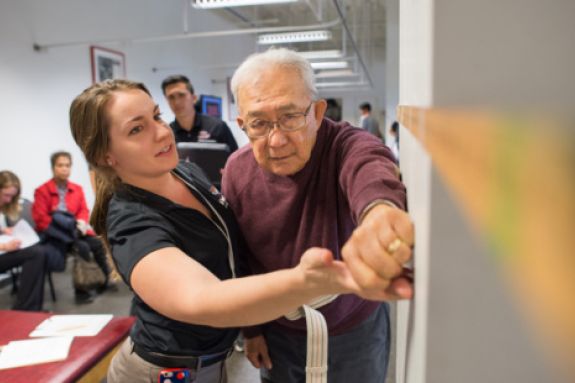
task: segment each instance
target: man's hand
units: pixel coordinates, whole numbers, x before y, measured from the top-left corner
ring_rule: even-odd
[[[411,278],[406,276],[403,265],[411,260],[414,241],[414,227],[407,213],[399,209],[383,204],[372,207],[342,249],[342,256],[360,290],[357,294],[367,299],[390,300],[411,298],[413,294],[413,288]]]
[[[272,368],[272,364],[269,355],[266,341],[263,335],[259,335],[252,338],[244,338],[244,351],[247,358],[255,368],[265,367],[268,370]]]

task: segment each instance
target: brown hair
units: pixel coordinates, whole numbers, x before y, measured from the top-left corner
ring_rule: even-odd
[[[9,171],[5,170],[0,172],[0,189],[8,188],[13,186],[17,188],[17,192],[11,202],[1,207],[0,212],[5,214],[9,219],[14,221],[18,219],[21,213],[20,208],[19,200],[21,188],[20,180],[15,174]]]
[[[106,164],[105,157],[109,150],[109,126],[110,122],[107,115],[107,105],[113,97],[114,93],[132,90],[141,90],[150,95],[148,89],[141,83],[120,79],[116,80],[108,80],[90,86],[74,99],[70,108],[70,126],[75,141],[82,151],[91,168],[95,173],[95,190],[96,198],[90,221],[90,223],[96,232],[101,235],[106,245],[108,245],[106,229],[106,221],[109,202],[119,184],[119,179],[113,169]]]
[[[193,86],[190,81],[189,78],[183,75],[172,75],[163,80],[161,85],[164,96],[166,93],[166,88],[169,86],[179,83],[184,83],[186,86],[188,90],[192,95],[194,94],[194,90]]]

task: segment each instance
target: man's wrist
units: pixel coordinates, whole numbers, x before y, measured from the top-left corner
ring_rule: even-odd
[[[386,205],[393,208],[399,208],[394,203],[388,200],[382,199],[377,199],[368,204],[363,210],[359,218],[359,224],[361,224],[369,212],[375,207],[381,205]]]

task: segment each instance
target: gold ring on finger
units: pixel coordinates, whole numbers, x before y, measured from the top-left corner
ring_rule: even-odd
[[[391,255],[397,251],[401,245],[402,241],[398,238],[395,238],[387,247],[387,252]]]

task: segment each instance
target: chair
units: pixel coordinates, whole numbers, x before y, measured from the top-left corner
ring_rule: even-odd
[[[18,277],[21,271],[21,266],[16,266],[18,267],[13,267],[12,269],[8,270],[8,272],[11,278],[12,284],[11,295],[15,295],[17,293],[18,289]]]
[[[21,266],[17,266],[8,271],[11,277],[12,283],[11,295],[15,295],[18,291],[18,278],[22,268]],[[57,300],[54,284],[52,278],[52,272],[46,271],[45,275],[45,279],[48,283],[52,300],[55,303]]]
[[[55,303],[57,300],[55,290],[52,278],[52,272],[48,271],[45,274],[45,278],[48,282],[49,287],[52,300]]]

